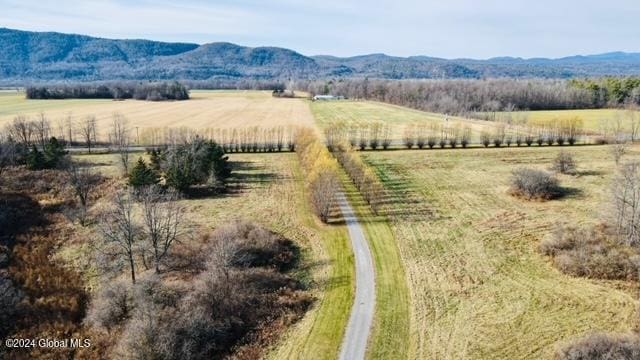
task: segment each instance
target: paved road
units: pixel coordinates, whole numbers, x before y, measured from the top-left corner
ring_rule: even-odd
[[[365,358],[367,345],[375,310],[375,272],[373,260],[369,246],[362,227],[344,194],[340,193],[336,196],[349,232],[355,257],[356,275],[356,290],[355,299],[340,355],[340,360],[359,360]]]

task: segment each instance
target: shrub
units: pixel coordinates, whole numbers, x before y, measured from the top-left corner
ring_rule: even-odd
[[[11,330],[20,312],[20,304],[24,297],[24,293],[18,288],[14,284],[10,278],[9,278],[0,270],[0,307],[1,311],[0,312],[0,337],[5,337]],[[2,256],[2,250],[0,247],[0,256]],[[3,268],[0,262],[0,269]]]
[[[109,330],[124,323],[131,315],[134,305],[134,299],[129,284],[121,280],[113,281],[96,294],[92,301],[85,321],[90,325]]]
[[[618,359],[640,359],[640,337],[635,334],[616,334],[594,333],[562,347],[556,351],[555,358],[559,360],[580,360],[603,359],[617,360]]]
[[[280,259],[287,256],[290,242],[254,224],[237,222],[218,229],[210,237],[208,246],[204,251],[207,255],[206,266],[183,293],[171,289],[161,283],[156,276],[137,284],[134,291],[135,305],[131,318],[124,326],[116,354],[122,358],[199,359],[225,358],[244,342],[252,339],[252,333],[279,323],[278,318],[294,319],[299,317],[310,304],[309,298],[301,295],[301,284],[291,277],[277,270]]]
[[[564,273],[582,277],[605,279],[637,280],[640,261],[640,255],[636,249],[621,243],[613,230],[605,226],[600,226],[589,230],[572,227],[560,227],[556,230],[540,244],[540,251],[544,254],[552,257],[554,266]]]
[[[575,161],[570,153],[563,151],[561,151],[554,160],[552,167],[553,171],[563,174],[567,174],[571,175],[576,173],[576,165]]]
[[[559,195],[559,185],[557,179],[547,172],[533,169],[523,168],[513,171],[511,181],[511,193],[517,196],[521,196],[527,199],[535,199],[546,200],[551,199]]]

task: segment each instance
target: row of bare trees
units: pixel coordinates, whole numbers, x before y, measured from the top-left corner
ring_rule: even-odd
[[[504,123],[494,123],[490,126],[484,126],[478,137],[474,138],[471,125],[460,122],[439,122],[411,124],[404,127],[401,143],[408,149],[416,148],[421,149],[438,147],[443,148],[465,147],[478,142],[486,147],[490,145],[501,146],[543,144],[574,145],[582,135],[582,121],[578,118],[550,121],[541,126],[511,125]],[[367,125],[336,123],[327,126],[324,130],[328,148],[332,151],[344,144],[349,144],[351,148],[366,149],[388,149],[399,140],[393,139],[393,130],[390,125],[377,123]]]
[[[381,148],[388,149],[392,144],[392,129],[390,125],[381,122],[363,123],[357,123],[347,124],[343,122],[336,122],[325,127],[325,136],[329,149],[332,150],[342,143],[347,142],[353,147],[357,147],[363,151],[368,147],[374,150]]]
[[[385,195],[384,187],[376,175],[364,162],[358,153],[351,150],[351,147],[343,143],[334,147],[333,154],[344,169],[354,184],[365,200],[377,215],[384,201]]]
[[[459,146],[466,147],[471,143],[471,139],[472,131],[470,125],[454,124],[440,124],[436,123],[426,124],[411,124],[405,127],[403,134],[403,143],[406,148],[410,149],[415,146],[420,149],[427,147],[432,148],[439,146],[442,148],[449,146],[454,149]]]
[[[340,185],[338,175],[338,166],[336,162],[327,150],[327,148],[312,129],[306,128],[298,130],[296,137],[296,152],[305,171],[312,204],[316,213],[323,222],[328,222],[336,200],[335,195],[340,189]]]
[[[256,126],[244,128],[217,128],[193,129],[188,127],[168,128],[143,128],[140,135],[141,144],[152,146],[168,145],[188,142],[197,137],[208,140],[212,140],[221,145],[226,152],[269,152],[294,151],[295,147],[297,127],[291,126],[281,126],[266,128]]]
[[[35,118],[31,118],[21,115],[16,116],[13,121],[5,126],[5,133],[11,140],[29,147],[34,146],[44,147],[51,137],[55,137],[60,141],[64,143],[71,144],[84,143],[90,151],[97,141],[97,126],[96,117],[92,115],[85,117],[79,121],[75,121],[71,114],[70,114],[54,123],[43,113],[39,113]]]

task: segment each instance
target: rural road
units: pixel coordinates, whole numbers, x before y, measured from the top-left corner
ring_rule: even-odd
[[[351,240],[355,258],[356,276],[356,289],[355,298],[340,355],[340,360],[360,360],[365,358],[367,345],[375,310],[375,270],[372,255],[362,227],[358,221],[357,217],[342,191],[337,196],[337,200],[346,223]]]

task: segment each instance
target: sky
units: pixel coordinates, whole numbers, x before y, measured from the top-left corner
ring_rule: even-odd
[[[423,55],[450,58],[473,58],[482,59],[499,56],[532,57],[558,57],[582,54],[594,54],[615,51],[640,52],[640,0],[634,0],[412,0],[223,0],[215,1],[193,0],[104,0],[100,1],[74,0],[0,0],[0,27],[34,31],[53,31],[111,38],[142,38],[163,41],[206,43],[224,41],[247,46],[277,46],[292,49],[306,55],[321,55],[350,56],[377,53],[399,56]]]

